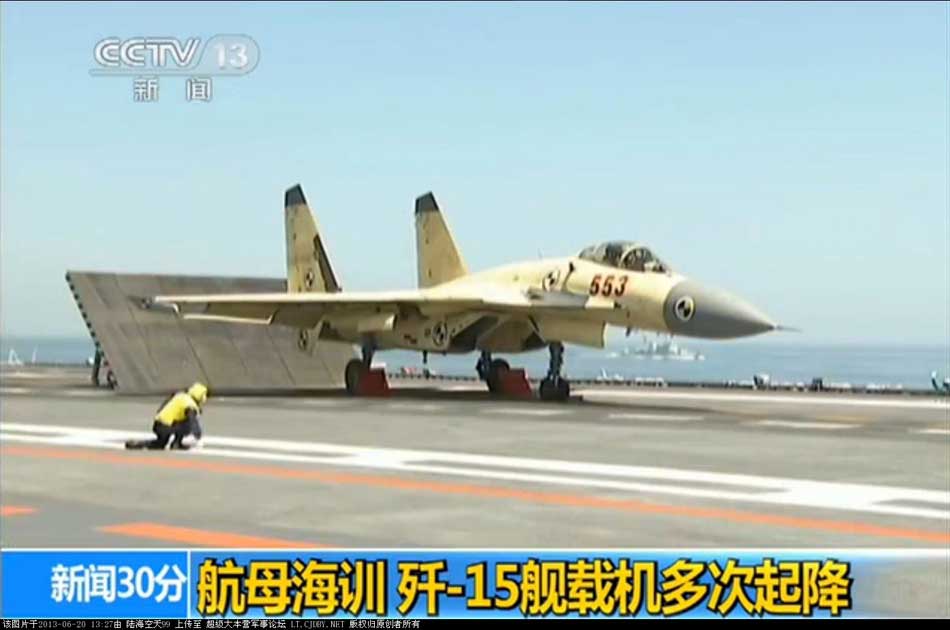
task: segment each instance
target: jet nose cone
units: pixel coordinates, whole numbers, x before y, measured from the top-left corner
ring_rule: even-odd
[[[754,307],[740,299],[725,292],[705,287],[691,280],[684,280],[673,287],[667,297],[664,306],[664,320],[672,333],[689,336],[712,338],[731,338],[755,335],[776,329],[777,325]]]

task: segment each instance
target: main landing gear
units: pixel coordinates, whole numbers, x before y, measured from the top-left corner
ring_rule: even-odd
[[[359,391],[360,382],[366,375],[370,369],[375,348],[372,344],[367,343],[362,346],[362,359],[351,359],[345,366],[344,380],[347,393],[351,395],[356,395]]]
[[[539,394],[541,399],[547,401],[565,401],[569,398],[570,392],[570,384],[568,380],[561,375],[561,369],[563,365],[563,344],[556,342],[549,345],[550,357],[548,375],[540,382]]]
[[[479,359],[476,365],[476,370],[480,378],[487,383],[489,391],[493,393],[501,393],[501,380],[506,372],[511,369],[509,363],[502,359],[492,359],[490,352],[482,351]]]

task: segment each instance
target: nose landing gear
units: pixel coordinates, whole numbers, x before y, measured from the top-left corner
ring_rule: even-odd
[[[539,394],[541,399],[547,401],[566,401],[570,395],[570,384],[568,380],[561,375],[561,369],[563,365],[563,344],[556,342],[549,345],[550,358],[548,375],[540,382]]]

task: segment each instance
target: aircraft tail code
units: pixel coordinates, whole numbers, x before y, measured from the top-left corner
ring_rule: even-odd
[[[287,264],[287,292],[340,292],[340,286],[332,269],[315,220],[304,196],[301,186],[297,185],[285,191],[285,225]]]
[[[450,231],[432,193],[428,193],[416,199],[415,208],[418,284],[420,288],[434,286],[467,275],[468,271]]]

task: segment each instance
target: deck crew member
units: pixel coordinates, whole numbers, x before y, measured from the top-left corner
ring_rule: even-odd
[[[171,439],[170,448],[183,450],[189,448],[182,440],[189,435],[193,435],[196,441],[202,438],[202,431],[199,421],[202,408],[208,397],[208,387],[197,381],[186,391],[179,391],[171,396],[162,404],[154,418],[153,430],[156,435],[156,439],[142,443],[126,444],[131,448],[145,448],[153,450],[165,449]]]

